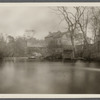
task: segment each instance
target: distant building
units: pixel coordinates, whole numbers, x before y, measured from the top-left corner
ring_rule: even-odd
[[[37,53],[43,55],[46,53],[46,44],[44,40],[38,40],[35,38],[31,38],[27,40],[27,51],[28,55],[34,55],[32,54]]]
[[[33,38],[35,34],[35,30],[31,29],[29,29],[25,31],[24,36],[24,37],[28,39]]]
[[[38,40],[35,38],[31,38],[27,40],[27,47],[36,47],[37,48],[38,47],[43,48],[41,47],[46,47],[46,44],[44,40]]]
[[[71,57],[71,55],[73,51],[72,50],[72,46],[70,37],[70,33],[68,32],[63,32],[59,31],[57,32],[49,32],[49,34],[46,38],[45,36],[45,40],[48,45],[47,44],[48,49],[48,53],[52,55],[57,55],[55,54],[63,55],[61,56],[65,58],[66,57],[72,58]],[[68,54],[67,52],[68,50]],[[66,55],[68,56],[65,56]]]
[[[67,49],[65,48],[72,49],[70,48],[71,46],[71,42],[70,37],[68,32],[63,32],[60,31],[56,32],[52,32],[51,34],[51,31],[47,37],[45,37],[46,44],[47,42],[48,46],[51,42],[52,44],[51,45],[56,48],[56,51],[61,52],[62,52],[62,49]],[[55,46],[52,45],[56,44],[55,45]]]

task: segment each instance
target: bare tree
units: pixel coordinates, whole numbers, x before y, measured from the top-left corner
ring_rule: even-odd
[[[88,44],[87,37],[87,30],[89,21],[89,17],[88,13],[89,15],[89,11],[85,6],[84,8],[80,7],[77,8],[78,16],[82,15],[81,16],[78,20],[78,24],[83,35],[84,41],[87,45]],[[82,9],[83,9],[83,10],[82,11]]]
[[[84,33],[82,25],[80,21],[82,18],[81,17],[83,16],[85,9],[85,7],[74,7],[70,8],[72,9],[71,11],[69,7],[63,7],[65,6],[61,7],[57,7],[57,9],[55,10],[58,15],[62,17],[63,17],[63,19],[66,23],[67,24],[66,27],[68,30],[70,34],[70,37],[73,49],[73,58],[75,58],[75,50],[76,52],[75,47],[75,30],[80,26],[82,33],[83,31],[84,37],[86,40],[85,31]]]
[[[99,33],[100,27],[100,16],[99,18],[100,14],[100,9],[97,7],[91,7],[91,14],[92,12],[91,21],[91,27],[93,34],[94,44],[96,42],[96,38],[98,33]]]

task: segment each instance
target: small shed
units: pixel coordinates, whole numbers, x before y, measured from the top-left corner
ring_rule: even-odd
[[[64,50],[62,54],[63,59],[72,59],[72,52],[74,51],[70,50]]]
[[[64,48],[62,54],[63,60],[66,59],[72,59],[73,51],[72,46],[66,46],[66,48]]]

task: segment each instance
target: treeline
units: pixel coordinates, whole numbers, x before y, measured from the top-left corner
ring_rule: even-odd
[[[28,40],[33,39],[35,39],[33,37],[35,33],[35,31],[33,30],[26,30],[24,34],[22,35],[24,36],[20,36],[14,37],[10,35],[6,36],[5,34],[5,37],[3,33],[0,34],[0,58],[7,57],[24,57],[25,56],[26,57],[28,52],[27,51],[27,44]]]
[[[99,51],[100,45],[99,46],[100,36],[100,7],[88,7],[84,6],[74,7],[68,7],[60,6],[58,7],[54,7],[52,10],[61,18],[60,23],[64,21],[66,23],[65,27],[67,32],[68,30],[69,34],[69,35],[73,51],[73,58],[77,57],[76,56],[76,54],[86,58],[89,58],[94,55],[95,57],[99,55],[100,49]],[[27,43],[27,39],[23,37],[13,38],[15,37],[9,36],[7,37],[8,41],[3,38],[5,37],[1,37],[0,40],[0,57],[13,56],[26,56]],[[36,31],[33,30],[25,32],[27,33],[31,32],[32,33],[34,33],[29,36],[26,36],[31,38],[35,32]],[[82,47],[81,49],[77,49],[77,44],[78,42]],[[53,45],[54,44],[50,45],[53,46]],[[67,37],[67,34],[66,35]],[[77,40],[77,43],[76,42]]]
[[[74,53],[73,51],[73,57],[74,59],[77,51],[76,50],[76,44],[75,42],[76,40],[80,42],[80,45],[83,45],[82,49],[80,54],[84,57],[86,58],[90,58],[92,53],[93,49],[99,48],[98,46],[100,46],[100,45],[96,45],[96,48],[95,47],[91,49],[91,45],[89,44],[94,44],[98,42],[100,39],[100,7],[85,7],[87,6],[79,7],[81,6],[77,7],[67,7],[61,6],[63,7],[58,6],[60,7],[54,7],[52,10],[59,16],[61,20],[60,19],[60,23],[64,21],[66,24],[65,26],[67,30],[70,34],[70,38]],[[79,36],[80,36],[81,33],[81,37],[76,37]],[[95,52],[93,53],[97,53],[99,52]],[[81,40],[82,42],[79,41]],[[94,50],[97,51],[99,50]]]
[[[0,58],[7,57],[20,56],[26,56],[26,44],[27,46],[25,38],[21,37],[15,38],[12,36],[8,36],[5,40],[3,36],[1,36],[0,39]]]

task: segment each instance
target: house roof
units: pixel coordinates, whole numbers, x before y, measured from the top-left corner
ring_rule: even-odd
[[[65,33],[69,33],[67,32],[63,32],[59,31],[57,32],[49,32],[49,35],[44,38],[47,38],[52,37],[56,38],[60,38],[60,37],[65,34],[68,35]]]

